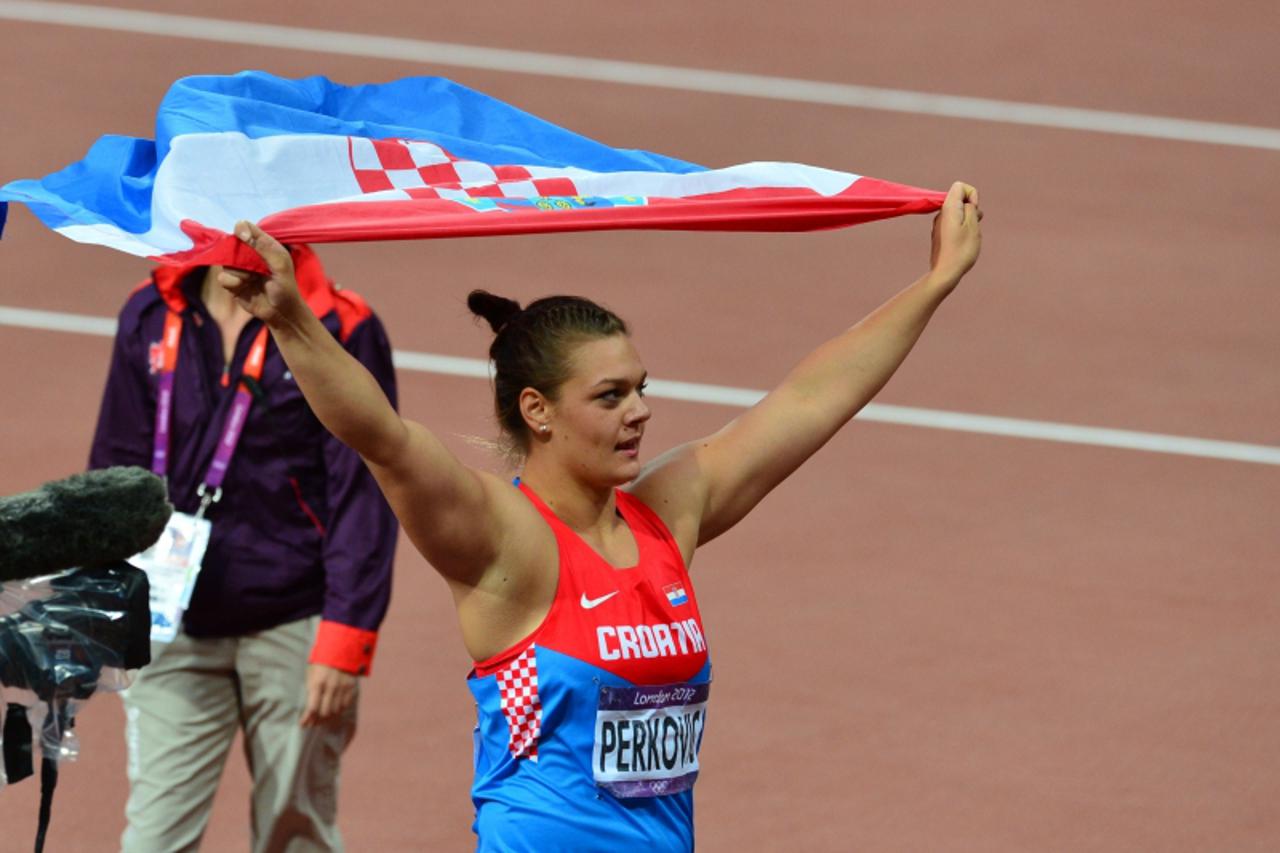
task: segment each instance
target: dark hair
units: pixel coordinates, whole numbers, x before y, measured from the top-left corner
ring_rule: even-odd
[[[507,451],[521,453],[528,451],[529,435],[519,405],[520,394],[526,388],[534,388],[553,402],[570,373],[569,360],[573,347],[584,341],[628,333],[626,323],[612,312],[585,298],[574,296],[552,296],[535,300],[522,309],[518,302],[479,289],[468,294],[467,305],[474,314],[485,319],[495,334],[489,353],[495,369],[494,383],[495,413],[500,427],[509,443]]]

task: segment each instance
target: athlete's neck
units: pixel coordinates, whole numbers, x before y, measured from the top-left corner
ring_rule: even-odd
[[[617,514],[615,487],[588,485],[576,479],[561,466],[544,462],[536,453],[527,461],[520,477],[555,514],[571,528],[585,537],[604,539],[622,523]]]
[[[618,512],[615,487],[611,486],[595,488],[577,481],[563,468],[548,464],[540,466],[535,460],[529,459],[521,478],[554,513],[564,523],[609,564],[617,568],[628,568],[636,565],[639,559],[639,543],[630,527]]]

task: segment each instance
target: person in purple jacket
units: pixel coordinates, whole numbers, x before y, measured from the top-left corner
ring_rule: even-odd
[[[359,676],[369,675],[379,628],[389,602],[397,522],[360,457],[326,431],[312,413],[262,323],[248,315],[215,281],[218,267],[160,268],[130,296],[122,310],[89,466],[141,465],[165,477],[176,513],[158,544],[137,559],[152,581],[153,660],[124,694],[130,789],[122,847],[126,851],[178,851],[198,848],[227,754],[240,728],[253,781],[251,825],[253,851],[342,849],[335,819],[339,758],[354,733]],[[389,343],[381,323],[359,296],[334,286],[309,247],[290,248],[307,303],[329,332],[369,370],[394,403],[396,390]]]

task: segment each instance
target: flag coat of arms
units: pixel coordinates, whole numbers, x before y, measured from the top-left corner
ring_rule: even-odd
[[[158,108],[155,140],[110,135],[99,138],[83,160],[37,180],[16,180],[0,188],[0,228],[8,201],[25,203],[45,225],[78,242],[97,244],[169,264],[252,262],[229,234],[236,220],[253,220],[282,242],[327,242],[472,236],[631,228],[703,230],[803,231],[838,227],[939,208],[945,194],[839,171],[793,163],[759,162],[713,169],[646,151],[609,147],[446,79],[421,77],[349,88],[319,76],[295,80],[249,70],[236,75],[187,77],[174,83]]]

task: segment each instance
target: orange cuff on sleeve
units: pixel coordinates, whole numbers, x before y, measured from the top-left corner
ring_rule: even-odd
[[[373,657],[377,642],[377,632],[360,629],[327,620],[321,620],[309,659],[310,663],[326,665],[354,675],[367,676],[371,671]]]

